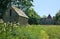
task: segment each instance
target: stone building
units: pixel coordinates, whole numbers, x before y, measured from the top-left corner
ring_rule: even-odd
[[[23,11],[16,7],[12,6],[13,7],[8,8],[5,13],[3,17],[3,21],[7,23],[9,22],[14,23],[19,23],[20,25],[24,25],[28,24],[28,17]]]

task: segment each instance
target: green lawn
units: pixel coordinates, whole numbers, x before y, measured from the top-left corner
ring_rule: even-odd
[[[28,26],[17,26],[18,27],[14,26],[13,31],[11,31],[11,26],[6,27],[7,29],[6,30],[7,30],[7,32],[6,31],[4,31],[4,27],[2,27],[3,28],[3,30],[1,31],[1,28],[0,31],[1,31],[0,33],[0,39],[60,39],[60,25],[28,25]],[[2,32],[2,33],[1,33]],[[7,37],[7,38],[6,37]]]

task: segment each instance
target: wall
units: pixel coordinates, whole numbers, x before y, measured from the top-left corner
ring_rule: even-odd
[[[19,16],[12,8],[11,11],[11,17],[10,14],[10,9],[8,9],[5,14],[4,17],[4,22],[7,22],[18,23],[21,25],[25,25],[28,24],[28,19],[24,17]]]

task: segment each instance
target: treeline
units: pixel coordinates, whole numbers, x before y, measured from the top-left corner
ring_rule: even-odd
[[[54,24],[60,25],[60,9],[54,17],[54,22],[55,20]]]

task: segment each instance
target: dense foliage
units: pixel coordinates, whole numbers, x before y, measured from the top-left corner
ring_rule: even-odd
[[[28,24],[40,24],[40,16],[35,12],[33,8],[31,8],[27,11],[26,15],[27,14],[29,18],[28,22],[30,23]]]
[[[4,24],[0,24],[0,39],[60,39],[60,26],[56,26],[52,25],[51,26],[49,25],[45,26],[47,25],[33,25],[23,26],[19,26],[17,25],[13,26],[13,31],[10,29],[12,29],[11,25],[7,24],[5,27]]]
[[[5,8],[6,9],[7,6],[9,6],[9,3],[16,5],[17,4],[18,5],[19,2],[19,5],[21,5],[21,6],[17,6],[17,7],[21,7],[23,9],[23,8],[27,8],[27,7],[30,8],[32,5],[33,0],[0,0],[0,8],[3,8],[4,9]],[[12,3],[13,2],[13,3]],[[21,6],[22,6],[22,7]]]
[[[9,2],[9,0],[0,0],[0,19],[4,14],[4,13],[7,8],[7,6]]]
[[[57,12],[56,16],[56,20],[59,20],[60,22],[60,11],[58,12]]]
[[[25,12],[26,12],[26,10],[30,8],[32,6],[33,6],[32,2],[34,1],[32,0],[16,0],[12,1],[13,3],[11,4],[16,5],[18,6],[15,6],[21,9]]]
[[[59,24],[60,26],[60,10],[59,10],[54,18],[55,21],[58,21],[54,23],[56,24]]]

